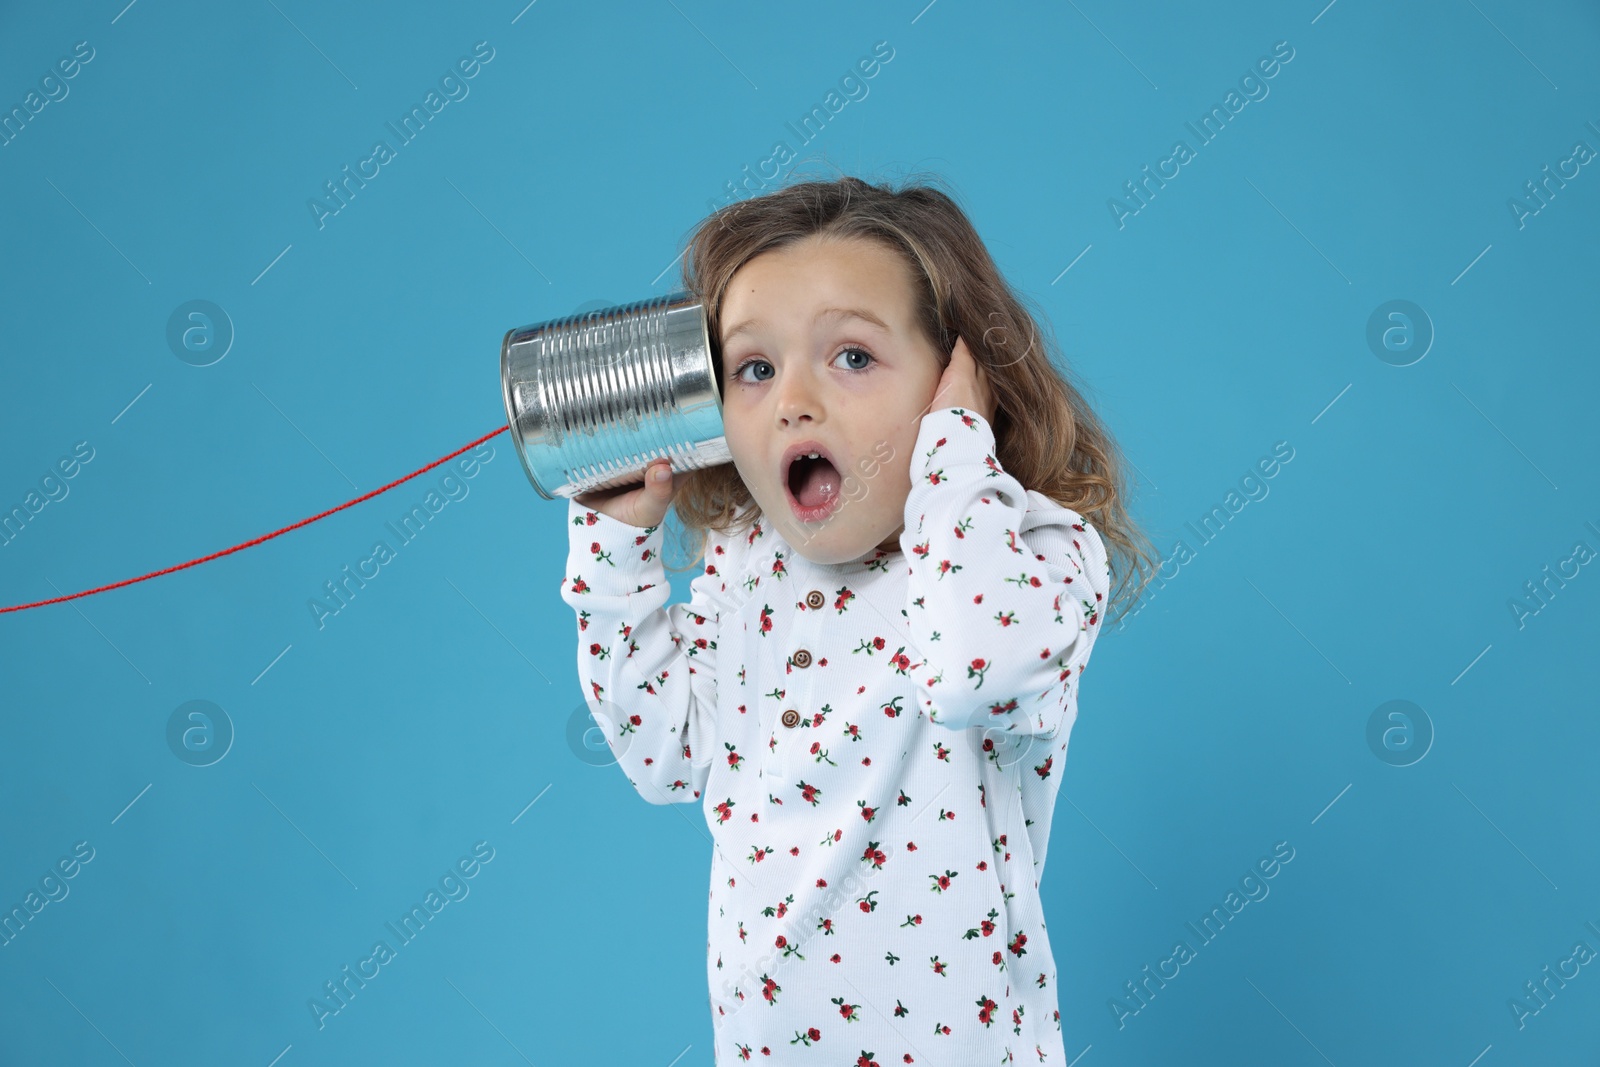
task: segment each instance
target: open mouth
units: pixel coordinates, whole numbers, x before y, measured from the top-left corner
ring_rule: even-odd
[[[815,521],[828,515],[841,498],[841,474],[833,462],[818,450],[811,450],[817,453],[814,459],[809,452],[802,452],[793,457],[788,468],[786,482],[794,512],[803,521]]]

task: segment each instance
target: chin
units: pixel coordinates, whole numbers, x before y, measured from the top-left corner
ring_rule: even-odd
[[[870,557],[872,553],[868,550],[852,554],[839,552],[819,551],[811,547],[802,547],[796,546],[795,551],[810,562],[816,564],[826,566],[834,566],[847,564]]]
[[[826,543],[826,538],[820,535],[805,541],[803,530],[795,535],[799,540],[786,538],[797,553],[812,563],[823,565],[837,565],[863,561],[872,557],[879,552],[887,554],[899,551],[900,528],[874,544],[859,544],[848,546]]]

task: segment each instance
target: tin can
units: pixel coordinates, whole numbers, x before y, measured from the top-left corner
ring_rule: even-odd
[[[643,483],[648,465],[665,457],[675,473],[732,462],[724,433],[722,407],[704,308],[691,293],[679,291],[660,297],[578,314],[509,330],[503,339],[501,359],[503,397],[512,437],[524,470],[536,491],[546,499],[569,498],[595,490]]]

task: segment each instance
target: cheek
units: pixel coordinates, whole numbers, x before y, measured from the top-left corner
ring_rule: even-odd
[[[740,465],[741,471],[745,469],[745,460],[748,454],[747,437],[742,421],[736,413],[725,407],[723,411],[723,434],[736,464]]]
[[[754,446],[755,444],[739,416],[725,408],[723,415],[723,432],[734,467],[747,488],[756,489],[758,484],[754,481],[764,460]]]
[[[911,454],[916,437],[898,433],[880,434],[870,437],[870,443],[856,462],[854,476],[888,507],[902,505],[909,488],[909,471]]]
[[[913,439],[901,445],[897,445],[893,456],[882,464],[879,478],[888,493],[898,497],[902,505],[910,487],[910,470]]]

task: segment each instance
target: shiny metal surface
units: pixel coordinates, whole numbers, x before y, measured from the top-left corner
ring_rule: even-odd
[[[641,483],[650,462],[666,457],[675,473],[732,462],[723,431],[722,408],[703,308],[688,292],[678,292],[660,297],[508,330],[503,340],[501,359],[503,398],[516,450],[532,485],[544,499],[568,498],[594,490]]]

